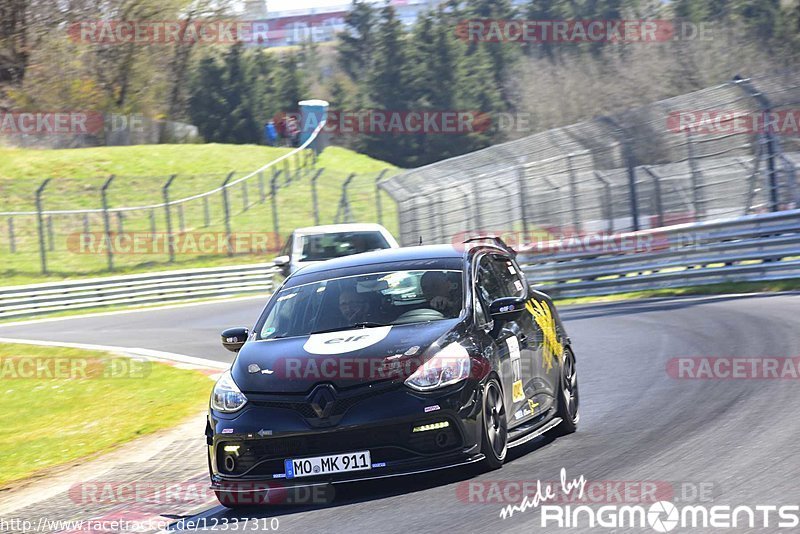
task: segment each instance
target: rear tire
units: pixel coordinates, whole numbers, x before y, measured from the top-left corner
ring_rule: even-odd
[[[560,378],[558,404],[556,416],[563,420],[554,430],[554,435],[566,435],[576,432],[579,419],[579,395],[575,356],[571,349],[568,347],[565,349]]]
[[[483,398],[483,429],[481,451],[485,457],[481,466],[488,470],[494,470],[502,467],[507,453],[507,419],[502,388],[496,378],[491,378],[484,387]]]

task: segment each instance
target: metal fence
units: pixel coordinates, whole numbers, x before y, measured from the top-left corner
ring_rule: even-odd
[[[683,224],[591,239],[577,237],[556,241],[541,241],[522,248],[517,258],[527,277],[537,288],[561,297],[598,295],[625,292],[733,282],[779,280],[800,277],[800,210],[788,210],[774,213],[751,215],[730,219]]]
[[[400,243],[449,242],[465,232],[522,233],[526,238],[543,234],[554,236],[595,232],[610,233],[787,209],[800,205],[796,175],[800,159],[800,137],[775,128],[743,128],[732,120],[715,124],[730,111],[752,117],[780,111],[796,111],[800,102],[800,73],[791,73],[751,80],[735,79],[721,85],[616,114],[546,131],[399,174],[383,182],[381,187],[398,202]],[[682,126],[681,116],[711,116],[707,125]]]
[[[149,305],[254,293],[267,294],[276,288],[275,278],[279,270],[267,263],[259,264],[161,272],[124,276],[116,276],[92,279],[0,288],[0,319],[11,319],[76,310],[83,310],[111,306]]]
[[[0,259],[5,270],[20,274],[90,275],[145,266],[151,267],[173,263],[179,265],[199,259],[207,263],[235,261],[246,255],[259,262],[277,255],[286,237],[295,227],[343,222],[387,220],[392,227],[397,219],[390,199],[377,188],[377,181],[388,176],[387,172],[356,174],[321,168],[312,150],[301,150],[256,172],[194,175],[146,176],[112,176],[82,180],[56,179],[42,181],[36,190],[21,190],[30,183],[9,183],[6,194],[13,198],[28,198],[28,204],[0,213]]]

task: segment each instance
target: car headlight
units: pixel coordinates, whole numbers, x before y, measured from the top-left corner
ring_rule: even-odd
[[[432,358],[422,365],[410,376],[406,379],[405,384],[417,390],[425,391],[454,384],[467,378],[470,373],[470,359],[467,350],[457,343],[451,343],[443,348]]]
[[[232,413],[238,411],[246,404],[247,400],[245,396],[240,390],[233,380],[230,371],[226,371],[215,384],[211,398],[211,405],[213,409],[225,413]]]

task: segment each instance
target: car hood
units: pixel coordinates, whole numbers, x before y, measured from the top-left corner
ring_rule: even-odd
[[[231,371],[234,380],[243,393],[304,393],[320,383],[329,383],[341,389],[369,383],[408,377],[438,346],[431,346],[455,328],[458,319],[412,324],[356,329],[280,339],[247,342],[238,354]]]

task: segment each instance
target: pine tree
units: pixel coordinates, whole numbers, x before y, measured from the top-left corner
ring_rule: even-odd
[[[278,66],[272,53],[258,48],[253,54],[247,56],[249,71],[248,78],[253,89],[252,108],[252,114],[260,125],[264,124],[280,111],[276,98],[276,82]]]
[[[404,29],[392,6],[388,4],[381,10],[380,24],[378,30],[378,38],[375,43],[373,65],[366,78],[366,93],[371,105],[381,112],[396,112],[409,110],[409,103],[413,101],[409,93],[409,70]],[[397,164],[402,164],[413,152],[413,142],[406,133],[393,134],[364,135],[362,142],[365,151],[374,157]]]
[[[368,3],[358,0],[354,0],[351,9],[345,17],[346,30],[339,34],[339,42],[337,48],[339,65],[346,74],[357,83],[362,82],[371,67],[374,41],[377,37],[374,31],[377,21],[375,9]]]
[[[276,101],[280,110],[284,112],[296,112],[298,109],[298,102],[302,100],[306,97],[306,88],[304,79],[302,78],[298,64],[297,57],[293,54],[287,54],[281,61],[278,75]]]
[[[260,128],[253,115],[252,98],[253,89],[248,79],[242,52],[242,44],[238,43],[230,47],[224,59],[225,68],[224,83],[222,94],[227,112],[221,123],[221,135],[227,142],[238,143],[257,143],[260,138]]]
[[[190,84],[189,113],[192,123],[196,125],[203,138],[209,142],[223,142],[220,125],[226,114],[225,103],[222,96],[223,70],[215,57],[209,55],[201,59]]]

